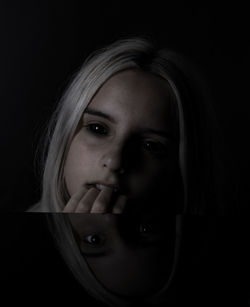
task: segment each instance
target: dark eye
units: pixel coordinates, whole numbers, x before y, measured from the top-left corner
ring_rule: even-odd
[[[150,223],[141,223],[139,227],[139,234],[138,239],[141,244],[154,244],[160,241],[162,237],[162,233],[157,229],[157,226]]]
[[[94,246],[98,246],[102,244],[103,242],[103,240],[100,235],[94,234],[96,235],[89,235],[84,237],[83,240],[84,243],[89,244]]]
[[[96,135],[106,135],[108,134],[108,130],[104,125],[96,123],[94,123],[87,125],[87,127],[88,131]]]
[[[82,236],[81,234],[79,244],[80,252],[85,256],[95,256],[100,255],[98,256],[105,254],[109,249],[108,242],[108,238],[103,234],[97,234],[99,233],[95,234],[88,235]]]
[[[141,224],[140,227],[139,232],[140,230],[140,234],[147,234],[151,232],[150,226],[145,224]]]
[[[143,147],[145,150],[154,154],[159,154],[159,155],[167,153],[167,147],[163,143],[156,141],[144,141],[143,143]]]

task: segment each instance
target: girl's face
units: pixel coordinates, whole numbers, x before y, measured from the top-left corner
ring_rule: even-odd
[[[81,252],[97,279],[109,290],[117,294],[132,297],[137,297],[150,295],[161,288],[169,279],[173,266],[175,254],[175,249],[176,239],[179,234],[176,230],[176,217],[172,215],[166,217],[159,214],[139,216],[135,216],[120,214],[74,214],[68,214]]]
[[[72,141],[65,163],[64,173],[66,185],[70,196],[83,188],[87,191],[91,187],[101,188],[101,185],[110,186],[127,197],[128,203],[145,206],[160,199],[164,199],[164,204],[168,201],[173,204],[174,195],[181,191],[176,190],[176,174],[179,174],[178,161],[178,116],[177,105],[171,90],[167,82],[159,77],[149,73],[131,69],[118,73],[106,81],[96,94],[84,112],[79,128]]]

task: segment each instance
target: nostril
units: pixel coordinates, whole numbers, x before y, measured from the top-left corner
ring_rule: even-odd
[[[122,166],[122,162],[120,157],[115,157],[111,158],[107,158],[105,162],[104,161],[102,165],[104,168],[108,168],[111,171],[115,172],[119,172],[120,174],[124,173],[124,168]]]

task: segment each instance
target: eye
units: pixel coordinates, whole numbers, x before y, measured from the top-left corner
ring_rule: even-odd
[[[96,234],[94,235],[90,235],[83,237],[83,240],[82,241],[86,244],[88,244],[94,246],[99,246],[103,243],[103,239],[100,235]]]
[[[103,136],[108,134],[108,128],[101,124],[97,123],[91,123],[86,126],[88,131],[93,134],[94,134],[98,136]]]
[[[156,244],[156,243],[161,241],[162,235],[162,233],[156,228],[158,227],[154,225],[149,223],[142,223],[141,225],[140,223],[139,230],[138,239],[141,245],[142,244]]]
[[[164,144],[158,141],[145,140],[147,141],[143,141],[143,146],[144,150],[145,150],[151,153],[158,155],[166,154],[167,152],[167,146]]]
[[[104,234],[93,234],[89,235],[81,236],[80,237],[79,245],[80,251],[84,256],[100,256],[105,254],[110,251],[109,250],[108,239]]]
[[[149,235],[154,233],[155,231],[154,226],[150,224],[146,223],[142,223],[141,225],[140,223],[139,229],[139,233],[142,235]]]

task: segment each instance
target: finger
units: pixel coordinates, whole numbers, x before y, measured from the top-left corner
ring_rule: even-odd
[[[86,188],[84,187],[82,187],[79,191],[72,195],[72,196],[62,211],[66,213],[75,212],[76,209],[80,200],[81,200],[83,196],[86,192]]]
[[[90,213],[92,207],[94,202],[95,201],[97,197],[100,192],[98,189],[94,188],[90,188],[88,191],[79,202],[77,207],[75,211],[77,213]]]
[[[113,189],[109,187],[104,187],[99,194],[94,203],[91,210],[91,213],[107,213],[111,205],[112,196],[113,192]]]
[[[123,213],[127,200],[127,197],[124,195],[120,195],[117,200],[113,208],[112,213],[115,214],[119,214]]]

